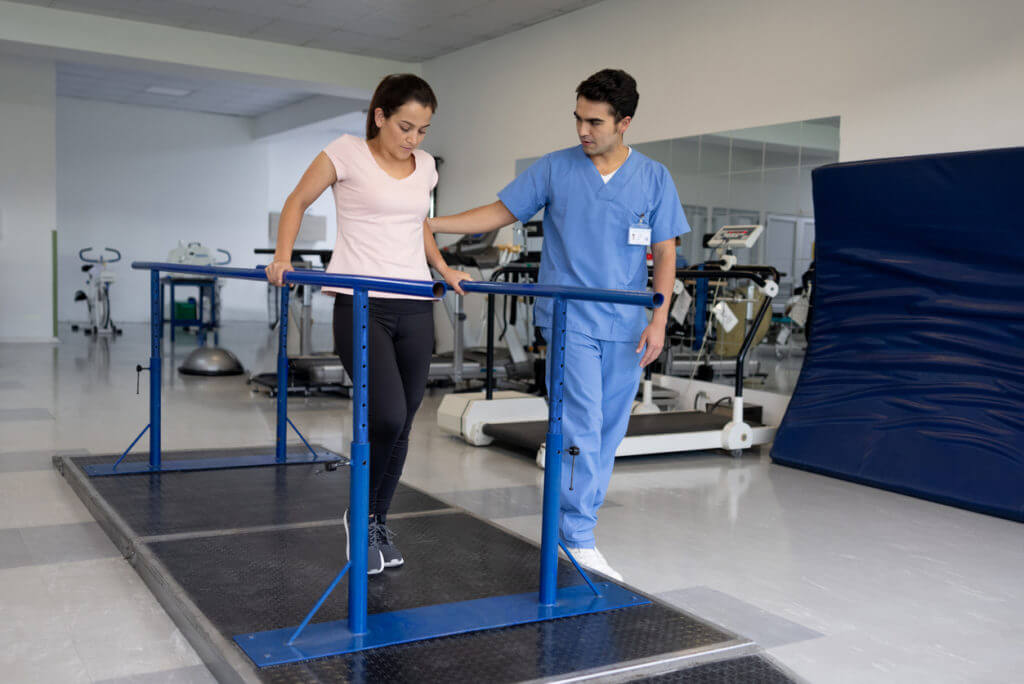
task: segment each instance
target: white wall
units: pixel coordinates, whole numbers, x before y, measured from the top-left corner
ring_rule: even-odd
[[[845,2],[813,0],[687,0],[610,0],[425,63],[424,74],[438,93],[440,107],[425,147],[446,159],[439,209],[450,212],[493,200],[496,191],[513,176],[514,161],[577,143],[571,114],[576,84],[591,73],[607,66],[625,68],[637,78],[642,99],[627,141],[639,142],[837,115],[842,117],[840,159],[849,160],[1024,144],[1021,114],[1024,109],[1024,45],[1018,30],[1024,23],[1024,4],[1016,0],[925,0]]]
[[[280,212],[285,201],[311,162],[327,144],[344,133],[363,136],[363,115],[344,117],[344,126],[328,128],[316,127],[279,136],[268,142],[269,164],[268,211]],[[336,211],[332,193],[328,189],[309,208],[308,213],[326,217],[326,240],[309,245],[298,246],[320,249],[333,249],[336,238]],[[313,301],[314,323],[330,322],[334,299],[320,294]],[[314,267],[320,267],[319,259],[310,258]]]
[[[85,302],[73,303],[73,294],[84,282],[77,253],[84,246],[120,248],[125,260],[113,266],[118,278],[111,290],[112,316],[116,322],[149,321],[148,272],[131,271],[131,260],[164,260],[179,240],[199,241],[209,247],[230,249],[235,265],[250,266],[258,262],[252,248],[267,244],[268,154],[267,142],[252,140],[246,118],[133,106],[73,98],[57,98],[57,206],[60,277],[59,319],[81,321],[87,318]],[[262,320],[266,315],[265,293],[260,285],[231,280],[224,285],[222,315],[225,320]]]
[[[32,61],[0,55],[0,341],[39,341],[52,339],[52,278],[51,231],[56,227],[55,108],[55,68],[52,62]]]
[[[363,117],[342,117],[326,126],[319,126],[253,141],[245,118],[133,106],[63,97],[57,99],[57,207],[59,222],[59,319],[83,322],[87,317],[85,302],[73,302],[73,293],[85,283],[77,251],[86,246],[121,248],[125,260],[110,267],[119,277],[111,291],[113,317],[117,323],[149,321],[148,275],[130,270],[131,260],[163,260],[179,240],[197,240],[209,247],[229,249],[235,266],[248,267],[268,262],[270,257],[253,253],[255,247],[272,247],[268,234],[268,212],[280,212],[286,198],[312,160],[326,144],[343,133],[360,133],[350,123]],[[225,281],[222,315],[225,321],[266,319],[265,291],[261,286],[240,281]],[[310,207],[310,213],[327,217],[326,240],[307,246],[332,249],[337,231],[333,197],[328,190]],[[314,302],[317,321],[329,321],[330,303],[320,296]],[[194,295],[194,289],[181,290],[178,299]]]

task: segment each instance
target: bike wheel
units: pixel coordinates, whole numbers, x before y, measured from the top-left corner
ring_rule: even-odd
[[[96,325],[99,330],[105,330],[109,328],[110,322],[110,310],[108,286],[101,287],[97,295],[96,310]]]

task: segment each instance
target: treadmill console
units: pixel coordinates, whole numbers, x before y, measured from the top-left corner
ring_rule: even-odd
[[[729,249],[750,248],[756,243],[763,231],[763,225],[737,225],[733,226],[723,226],[708,240],[707,246],[712,248]]]

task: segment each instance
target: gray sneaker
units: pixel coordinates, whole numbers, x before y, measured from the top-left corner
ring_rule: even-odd
[[[377,523],[376,526],[383,562],[385,568],[397,567],[404,564],[404,558],[394,542],[397,535],[384,524]]]
[[[375,530],[379,525],[375,522],[370,522],[368,532],[367,574],[372,575],[378,574],[382,572],[384,568],[384,558],[381,552],[381,547],[380,543],[381,535]],[[349,525],[349,510],[346,509],[343,519],[346,535],[346,558],[350,560]]]

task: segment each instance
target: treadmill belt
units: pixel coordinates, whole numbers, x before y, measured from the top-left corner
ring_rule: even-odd
[[[732,418],[727,414],[681,411],[671,411],[654,414],[634,415],[630,417],[627,437],[636,436],[646,436],[684,432],[688,433],[711,430],[721,430]],[[485,434],[504,444],[529,450],[535,452],[546,440],[548,421],[523,422],[487,424],[482,428]],[[753,427],[761,424],[747,420]]]

